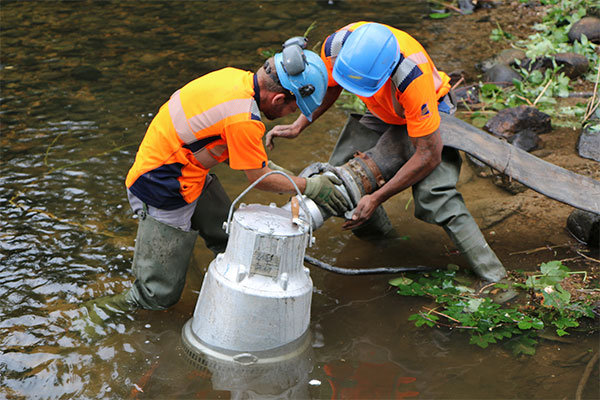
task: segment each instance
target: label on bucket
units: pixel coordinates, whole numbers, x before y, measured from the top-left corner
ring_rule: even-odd
[[[256,237],[250,270],[250,274],[256,274],[273,277],[277,277],[279,273],[280,263],[280,240],[271,236],[262,236],[260,235]]]

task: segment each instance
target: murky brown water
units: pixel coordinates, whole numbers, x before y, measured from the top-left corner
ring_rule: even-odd
[[[291,363],[246,379],[240,371],[197,369],[187,363],[180,344],[181,327],[191,317],[203,276],[212,256],[198,240],[183,299],[166,312],[141,312],[110,324],[95,342],[84,341],[78,333],[79,304],[88,299],[119,292],[131,285],[130,265],[136,228],[125,197],[124,178],[152,115],[173,91],[199,75],[227,65],[254,70],[262,63],[261,50],[276,48],[289,36],[302,34],[313,21],[318,22],[310,37],[312,46],[332,30],[358,19],[378,20],[415,33],[421,30],[427,4],[420,2],[332,1],[286,2],[17,2],[1,1],[1,57],[0,270],[0,397],[17,398],[350,398],[573,398],[584,364],[562,368],[557,362],[597,346],[597,337],[577,337],[578,344],[542,342],[535,357],[515,359],[499,345],[483,350],[468,344],[468,338],[460,333],[416,328],[406,319],[423,305],[423,300],[396,296],[387,285],[388,276],[346,277],[311,268],[314,285],[311,332],[313,346]],[[398,229],[411,239],[368,243],[340,230],[340,221],[330,220],[317,233],[317,243],[308,253],[336,265],[356,267],[460,263],[441,229],[418,222],[413,218],[408,195],[402,195],[386,206]],[[347,116],[341,109],[331,110],[295,142],[279,141],[270,156],[279,163],[298,172],[311,162],[326,161]],[[220,167],[215,168],[232,199],[248,186],[243,174]],[[537,259],[508,257],[515,244],[500,241],[496,250],[512,269],[524,262],[535,264]],[[465,197],[477,198],[479,191],[498,191],[487,181],[465,179]],[[253,191],[246,202],[285,202],[286,198]],[[538,247],[538,239],[527,237],[518,249]],[[590,385],[585,396],[598,398],[598,389]],[[432,54],[445,52],[435,47]]]

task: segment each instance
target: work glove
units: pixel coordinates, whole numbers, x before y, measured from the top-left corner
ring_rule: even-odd
[[[269,159],[267,166],[272,170],[284,172],[286,174],[290,176],[295,176],[295,174],[291,171],[284,168],[276,164],[270,160]]]
[[[338,216],[343,214],[348,209],[348,205],[347,201],[339,190],[334,185],[341,185],[342,181],[335,176],[329,175],[316,175],[306,179],[306,186],[304,192],[305,195],[313,200],[331,214]]]

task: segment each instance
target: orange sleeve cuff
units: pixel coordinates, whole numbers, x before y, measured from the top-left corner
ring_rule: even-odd
[[[268,158],[262,140],[266,128],[262,122],[252,120],[232,124],[225,128],[225,133],[229,157],[229,165],[232,169],[241,170],[262,168],[266,165]]]

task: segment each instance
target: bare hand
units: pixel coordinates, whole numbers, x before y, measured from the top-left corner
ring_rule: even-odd
[[[372,215],[380,204],[380,202],[372,195],[367,194],[361,198],[353,213],[351,220],[349,220],[342,225],[342,229],[347,230],[356,228],[368,220]]]
[[[277,125],[266,134],[265,146],[271,151],[275,146],[273,141],[275,137],[282,137],[291,139],[296,137],[300,134],[300,130],[294,127],[294,125]]]

